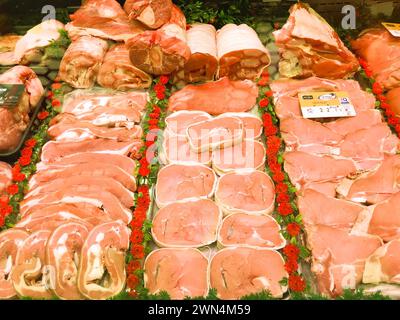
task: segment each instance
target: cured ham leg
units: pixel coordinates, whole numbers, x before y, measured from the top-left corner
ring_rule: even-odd
[[[12,280],[10,275],[16,263],[16,258],[18,250],[23,246],[24,242],[28,237],[29,233],[21,229],[13,228],[0,233],[0,299],[10,299],[16,296],[18,294],[14,288]]]
[[[146,88],[150,87],[152,80],[151,76],[139,69],[133,66],[129,58],[129,49],[123,44],[117,44],[109,49],[100,68],[97,81],[102,87],[118,90],[127,90],[141,88]]]
[[[216,38],[216,31],[213,25],[206,24],[192,24],[187,32],[187,42],[191,52],[191,56],[184,66],[185,67],[181,68],[174,74],[173,81],[178,84],[190,83],[214,80],[217,72],[218,64]]]
[[[127,45],[130,51],[130,59],[134,66],[150,74],[157,75],[170,74],[186,63],[190,57],[190,49],[187,44],[186,33],[186,18],[177,6],[173,5],[171,20],[161,28],[157,30],[146,31],[128,40]]]
[[[72,42],[72,43],[68,48],[61,62],[60,66],[59,75],[60,79],[66,82],[75,88],[89,88],[94,85],[98,72],[107,50],[108,46],[107,42],[101,39],[89,36],[83,36]]]
[[[157,29],[169,21],[171,17],[171,13],[173,9],[173,4],[171,0],[127,0],[124,5],[124,9],[127,13],[130,20],[137,20],[152,29]]]
[[[78,289],[86,298],[96,300],[104,300],[113,297],[122,291],[125,285],[126,274],[125,273],[125,253],[129,246],[129,242],[130,230],[121,221],[117,221],[99,225],[92,229],[84,243],[81,252],[81,259],[79,267],[77,285]]]
[[[260,76],[264,68],[268,67],[271,61],[268,51],[259,38],[257,34],[252,28],[244,24],[240,25],[228,24],[217,32],[217,42],[219,65],[219,76],[224,77],[226,76],[233,80],[242,80],[247,79],[254,80]]]
[[[61,299],[66,300],[79,300],[84,298],[77,289],[78,268],[82,246],[89,232],[88,228],[84,224],[74,223],[66,223],[55,229],[47,241],[46,252],[46,263],[52,267],[52,272],[49,274],[52,285],[52,292]]]

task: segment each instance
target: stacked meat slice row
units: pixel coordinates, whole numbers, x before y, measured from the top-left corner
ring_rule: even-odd
[[[307,237],[307,244],[312,252],[312,267],[320,292],[332,296],[339,295],[347,288],[353,289],[362,282],[368,284],[376,284],[380,282],[398,283],[398,261],[400,254],[394,254],[400,229],[397,199],[399,198],[400,174],[399,140],[391,131],[378,110],[375,110],[375,100],[372,94],[363,92],[357,82],[350,80],[329,80],[317,78],[309,78],[305,80],[283,80],[272,83],[271,87],[274,93],[275,109],[280,120],[282,136],[286,144],[285,169],[291,180],[298,190],[298,205],[304,221]],[[346,91],[356,111],[356,116],[322,121],[318,119],[304,119],[301,115],[298,93],[312,91]]]
[[[20,206],[21,219],[14,228],[0,234],[0,252],[1,266],[0,298],[11,298],[17,295],[44,299],[56,296],[62,299],[107,299],[121,292],[125,286],[125,255],[129,245],[130,230],[127,226],[131,220],[136,188],[135,172],[136,168],[135,156],[142,145],[142,131],[138,123],[141,119],[148,97],[146,92],[113,93],[102,90],[98,91],[78,90],[66,96],[62,107],[62,111],[50,125],[49,135],[53,140],[46,143],[42,150],[41,161],[37,166],[37,173],[30,179],[28,191]]]

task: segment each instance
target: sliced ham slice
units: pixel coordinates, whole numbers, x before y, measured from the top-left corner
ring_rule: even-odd
[[[95,206],[75,204],[66,204],[62,203],[60,204],[55,204],[42,207],[37,210],[34,210],[23,218],[17,223],[16,227],[23,229],[31,233],[42,230],[52,231],[58,227],[68,222],[76,222],[84,225],[89,229],[90,229],[99,224],[111,221],[111,219],[108,214]]]
[[[214,80],[217,72],[218,66],[216,35],[216,31],[214,26],[209,24],[203,24],[195,23],[197,24],[192,24],[187,32],[187,43],[191,52],[191,56],[184,66],[174,73],[173,81],[178,84],[191,83]]]
[[[201,111],[187,111],[183,110],[181,111],[175,112],[168,116],[165,120],[166,126],[167,124],[166,131],[171,135],[175,135],[182,136],[186,137],[186,131],[189,126],[196,123],[203,121],[213,119],[208,113]]]
[[[275,191],[274,185],[271,179],[266,173],[259,171],[249,171],[251,172],[235,173],[229,173],[221,177],[218,182],[215,194],[216,203],[220,206],[224,214],[239,213],[245,213],[259,215],[265,215],[270,213],[273,211],[275,203]]]
[[[390,106],[391,109],[399,118],[400,114],[400,86],[397,88],[395,88],[389,91],[386,96],[387,98],[387,102]]]
[[[382,245],[382,241],[379,237],[375,236],[359,234],[350,234],[348,231],[326,226],[316,226],[309,230],[307,237],[308,245],[312,252],[312,270],[317,278],[319,289],[321,293],[332,296],[340,295],[344,289],[355,289],[356,285],[360,283],[362,279],[366,260],[377,249]]]
[[[223,221],[218,232],[218,242],[221,246],[228,247],[238,247],[243,246],[255,248],[268,248],[277,250],[285,246],[286,242],[285,238],[282,235],[280,226],[275,219],[267,215],[260,216],[241,213],[235,213],[237,214],[232,214],[226,217]]]
[[[95,82],[99,69],[108,48],[108,45],[106,41],[101,39],[89,36],[84,36],[79,38],[70,45],[64,55],[60,65],[59,76],[60,79],[66,82],[75,88],[89,88],[93,86]]]
[[[44,162],[53,162],[64,157],[75,153],[88,152],[94,152],[104,154],[108,153],[112,154],[127,155],[131,154],[136,155],[143,144],[141,140],[137,139],[126,142],[122,142],[105,139],[94,139],[92,140],[87,140],[71,142],[55,141],[47,142],[42,149],[41,160]]]
[[[198,153],[204,152],[215,149],[227,147],[240,143],[243,139],[244,133],[244,128],[243,121],[239,118],[227,116],[223,118],[214,118],[189,125],[186,131],[188,141],[192,150]]]
[[[306,78],[312,76],[316,76],[334,79],[349,77],[355,73],[359,67],[356,57],[348,50],[332,27],[317,13],[306,4],[298,3],[291,7],[289,19],[281,29],[273,33],[282,58],[279,64],[280,74],[286,78]]]
[[[124,5],[124,9],[127,13],[130,20],[137,20],[141,22],[151,29],[157,29],[159,28],[170,20],[173,7],[173,4],[171,0],[127,0]]]
[[[149,88],[152,82],[152,77],[146,73],[132,65],[129,56],[129,51],[125,44],[117,44],[109,49],[99,70],[97,81],[102,87],[118,90],[128,90],[140,88]]]
[[[130,51],[130,58],[133,65],[147,73],[156,75],[169,74],[175,71],[180,67],[183,67],[190,57],[190,49],[187,44],[186,33],[186,19],[184,15],[178,7],[173,4],[170,21],[157,30],[152,30],[141,33],[131,38],[127,42],[127,46]]]
[[[222,217],[220,210],[214,202],[208,199],[200,199],[198,200],[190,200],[172,203],[164,207],[157,212],[153,220],[152,227],[152,233],[154,241],[161,247],[167,247],[171,248],[176,247],[202,247],[214,243],[217,238],[217,230]]]
[[[70,114],[62,113],[53,118],[51,122],[51,126],[48,130],[48,134],[51,139],[58,141],[62,141],[66,142],[77,141],[100,138],[126,142],[132,140],[142,138],[143,131],[140,126],[134,126],[131,128],[121,127],[113,128],[97,126],[90,122],[82,120],[76,119],[76,117]]]
[[[283,280],[282,279],[288,276],[284,268],[284,261],[281,255],[277,251],[265,249],[243,248],[227,248],[218,252],[212,259],[210,265],[210,281],[211,287],[217,290],[218,297],[221,299],[239,299],[244,296],[264,291],[268,291],[274,297],[281,298],[288,288],[279,283]]]
[[[223,149],[215,150],[212,156],[212,165],[214,170],[220,175],[230,172],[236,172],[245,171],[251,169],[260,169],[264,165],[266,157],[266,152],[265,148],[263,144],[257,141],[246,139],[242,143],[229,147]]]
[[[47,241],[51,234],[51,231],[38,231],[33,233],[25,239],[18,251],[15,262],[15,266],[12,270],[11,277],[14,287],[19,296],[24,297],[28,297],[36,299],[49,299],[53,296],[50,291],[51,283],[48,282],[47,273],[51,271],[48,267],[46,271],[45,253]]]
[[[52,282],[52,292],[59,298],[65,300],[79,300],[83,298],[77,287],[78,269],[81,251],[84,242],[89,232],[88,228],[85,225],[74,222],[70,222],[62,225],[55,229],[47,241],[46,250],[46,264],[52,267],[52,274],[49,275]]]
[[[12,172],[11,167],[8,163],[2,162],[0,160],[0,195],[4,193],[5,192],[7,187],[11,184],[12,180]]]
[[[158,174],[156,189],[156,202],[159,208],[163,207],[170,203],[182,200],[194,198],[201,198],[205,199],[213,197],[217,180],[215,173],[208,167],[201,165],[178,165],[172,164],[161,169]]]
[[[255,83],[248,80],[240,81],[232,81],[225,77],[217,81],[198,85],[189,85],[173,94],[172,95],[169,100],[169,111],[191,110],[204,111],[213,115],[219,115],[228,112],[245,112],[251,109],[255,106],[258,95],[258,89]]]
[[[217,32],[217,43],[219,63],[219,76],[222,77],[226,76],[234,80],[240,80],[249,79],[254,81],[260,76],[263,70],[270,64],[271,60],[268,51],[259,38],[257,34],[252,28],[245,24],[238,25],[232,24],[227,24]]]
[[[208,260],[199,250],[191,248],[166,248],[152,251],[145,260],[144,269],[144,283],[150,294],[157,294],[165,290],[170,295],[171,299],[183,299],[186,297],[195,297],[206,296],[209,290],[208,277]]]
[[[89,299],[98,300],[104,300],[112,297],[118,294],[124,289],[126,276],[125,271],[125,259],[126,251],[129,247],[130,229],[119,221],[102,224],[97,226],[91,230],[84,243],[81,252],[81,258],[79,266],[77,284],[78,289],[82,295]]]
[[[116,41],[125,41],[134,35],[144,31],[145,27],[139,23],[129,21],[128,17],[118,2],[114,0],[87,0],[74,14],[70,15],[71,22],[66,25],[66,30],[68,31],[70,38],[75,39],[81,36],[89,35]]]
[[[12,280],[10,275],[16,262],[17,253],[22,246],[29,235],[26,231],[17,228],[13,228],[1,232],[0,235],[0,290],[0,299],[10,299],[16,296],[18,294],[14,288]]]
[[[376,284],[384,282],[387,283],[400,284],[400,240],[394,240],[390,242],[379,248],[367,259],[363,276],[363,283],[371,283]]]

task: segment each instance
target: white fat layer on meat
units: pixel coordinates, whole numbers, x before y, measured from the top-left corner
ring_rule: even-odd
[[[104,268],[103,264],[101,260],[102,253],[102,249],[100,245],[98,244],[94,244],[89,248],[88,253],[88,255],[91,259],[88,260],[92,262],[91,265],[90,271],[91,272],[87,273],[87,281],[91,281],[96,279],[100,279],[103,276],[104,272]]]
[[[259,287],[261,284],[261,287],[265,288],[269,288],[270,286],[270,282],[266,277],[262,276],[263,277],[259,277],[255,278],[251,281],[254,286]]]
[[[251,236],[254,239],[256,239],[269,246],[274,246],[274,243],[273,242],[268,240],[269,239],[263,239],[256,230],[253,230],[253,232]]]
[[[9,274],[11,271],[13,264],[12,257],[13,256],[9,255],[6,260],[5,269],[4,267],[3,273],[5,274]]]
[[[140,20],[146,22],[146,24],[150,24],[151,25],[155,23],[155,17],[154,12],[151,6],[147,6],[142,12],[140,16]]]
[[[107,125],[111,123],[126,122],[130,120],[129,118],[124,115],[115,115],[103,114],[99,116],[94,120],[93,119],[92,123],[97,126],[102,126]]]
[[[76,196],[67,196],[69,197],[65,197],[61,200],[65,203],[89,203],[99,208],[101,208],[103,204],[100,200],[95,199]]]
[[[100,233],[96,236],[96,240],[95,241],[99,243],[100,242],[105,238],[105,237],[104,233]]]
[[[64,245],[68,239],[68,235],[69,234],[65,233],[58,239],[57,244],[58,245]]]
[[[95,108],[92,106],[96,105],[96,107],[106,106],[109,101],[109,97],[98,97],[97,99],[96,97],[96,102],[94,103],[90,100],[85,100],[75,106],[75,107],[72,111],[72,113],[77,114],[87,113],[93,110]]]
[[[56,260],[57,261],[61,261],[62,258],[68,251],[66,246],[58,246],[53,250],[53,254]]]
[[[62,140],[66,141],[71,140],[83,140],[87,139],[92,138],[95,136],[89,132],[85,131],[79,133],[79,132],[72,130],[68,130],[57,136],[56,140],[58,141],[62,141]]]

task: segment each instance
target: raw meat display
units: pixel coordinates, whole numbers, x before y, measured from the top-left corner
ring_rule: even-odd
[[[12,172],[11,167],[8,163],[2,162],[0,162],[0,196],[5,192],[7,187],[11,184],[12,180]]]
[[[317,13],[306,4],[298,3],[291,7],[289,19],[281,29],[273,33],[275,38],[276,45],[279,47],[281,58],[279,65],[280,74],[286,78],[304,78],[315,76],[331,79],[338,79],[352,76],[358,70],[359,66],[357,59],[345,46],[331,26]]]
[[[257,34],[252,28],[245,24],[238,25],[232,24],[227,24],[217,32],[217,42],[219,65],[219,76],[224,77],[226,76],[233,80],[242,80],[247,79],[254,80],[259,77],[264,69],[269,66],[271,60],[268,51],[259,38]]]
[[[206,296],[209,290],[208,277],[208,260],[199,250],[191,248],[164,248],[158,250],[152,251],[147,257],[145,261],[144,268],[145,272],[144,277],[145,287],[149,290],[151,294],[156,294],[165,291],[170,295],[171,299],[182,299],[186,297],[195,297]]]
[[[212,115],[219,115],[228,112],[244,112],[248,111],[254,107],[258,94],[258,88],[254,83],[248,80],[241,81],[232,81],[225,77],[217,81],[198,85],[189,85],[173,94],[169,100],[169,111],[193,110],[206,112]]]
[[[227,248],[218,252],[212,259],[210,263],[210,280],[211,288],[216,288],[219,299],[239,299],[240,297],[265,290],[270,292],[272,296],[278,298],[283,296],[287,289],[286,287],[280,284],[281,279],[287,276],[284,266],[284,261],[281,255],[277,251],[265,249],[243,248]]]
[[[399,117],[400,115],[400,86],[389,91],[386,96],[387,98],[387,102],[390,106],[392,111]]]
[[[157,29],[159,28],[170,20],[173,8],[173,4],[171,0],[127,0],[124,5],[124,9],[127,13],[130,20],[137,20],[144,24],[148,27],[152,29]]]
[[[99,69],[108,48],[108,45],[106,41],[101,39],[89,36],[83,36],[72,42],[72,43],[67,50],[61,62],[59,73],[60,79],[66,82],[75,88],[89,88],[93,86],[95,82]]]
[[[169,74],[175,71],[180,67],[183,67],[190,57],[190,49],[187,44],[186,33],[186,18],[177,6],[173,5],[171,19],[159,29],[146,31],[131,38],[127,41],[127,45],[130,51],[130,58],[134,66],[150,74],[157,75]]]
[[[367,62],[368,66],[371,70],[376,81],[380,83],[384,88],[388,89],[400,86],[400,40],[392,35],[386,29],[382,28],[374,28],[363,31],[358,38],[351,43],[353,49],[357,54],[359,56]]]
[[[190,49],[191,53],[189,60],[185,63],[184,67],[180,69],[174,74],[173,81],[178,84],[191,83],[214,80],[218,69],[217,45],[216,38],[216,30],[214,26],[209,24],[199,24],[192,24],[187,32],[187,43]]]
[[[208,199],[201,199],[197,200],[189,200],[172,203],[164,207],[157,212],[153,220],[152,227],[152,234],[155,242],[161,247],[202,247],[214,243],[217,238],[217,229],[222,217],[220,210],[214,202]]]
[[[124,41],[137,34],[147,29],[142,25],[133,21],[130,22],[127,15],[118,2],[114,0],[87,0],[77,11],[70,16],[71,22],[66,25],[66,29],[68,32],[70,37],[74,40],[82,36],[94,36],[109,40],[120,41]]]
[[[129,58],[129,49],[123,44],[117,44],[110,48],[105,56],[97,77],[97,82],[103,87],[118,90],[127,90],[141,88],[148,88],[151,84],[152,80],[151,76],[139,69],[133,66]]]

